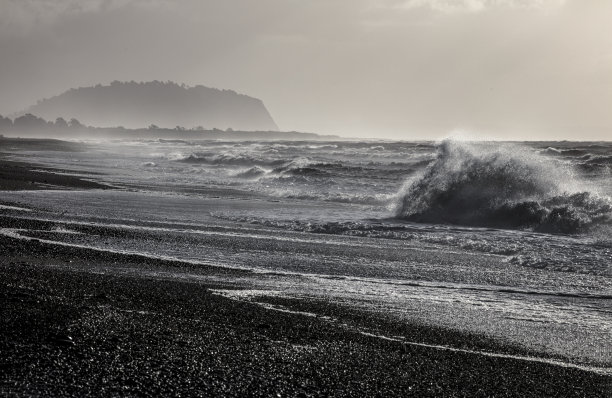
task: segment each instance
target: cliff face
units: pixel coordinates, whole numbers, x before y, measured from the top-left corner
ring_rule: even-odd
[[[261,100],[228,90],[221,90],[200,86],[190,87],[169,82],[165,83],[156,81],[144,83],[129,82],[123,83],[115,81],[106,86],[100,85],[69,90],[57,96],[40,101],[26,111],[48,120],[54,120],[58,117],[78,119],[82,124],[104,127],[122,126],[128,128],[141,128],[153,124],[158,126],[171,128],[178,126],[189,128],[199,126],[206,128],[270,131],[278,131],[277,126]]]

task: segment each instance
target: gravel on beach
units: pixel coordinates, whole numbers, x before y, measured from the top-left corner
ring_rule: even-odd
[[[233,287],[204,282],[190,282],[112,272],[118,266],[148,269],[164,265],[160,261],[73,248],[60,248],[45,244],[0,237],[2,277],[0,287],[2,325],[0,331],[0,394],[4,396],[171,396],[529,396],[610,396],[611,378],[590,372],[541,363],[499,358],[409,345],[365,335],[319,318],[267,309],[257,304],[233,300],[214,294],[214,289],[229,289]],[[434,338],[456,340],[472,338],[449,331],[442,333],[438,330]],[[427,333],[427,329],[415,326],[419,333]]]

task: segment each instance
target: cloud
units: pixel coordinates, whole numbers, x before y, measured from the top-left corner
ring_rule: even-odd
[[[399,2],[395,1],[397,7],[407,9],[411,9],[425,7],[429,8],[433,10],[447,13],[462,12],[478,12],[494,8],[508,8],[531,9],[548,9],[562,6],[566,0],[405,0]]]
[[[36,29],[43,29],[66,17],[77,17],[83,14],[105,12],[130,6],[156,6],[164,4],[170,4],[169,0],[4,0],[0,5],[0,33],[13,36],[26,34]]]
[[[612,78],[611,1],[509,0],[220,0],[105,0],[0,0],[0,23],[11,24],[23,34],[0,32],[0,47],[3,51],[0,79],[0,114],[20,110],[39,99],[60,93],[68,88],[120,80],[168,80],[233,89],[262,99],[282,128],[344,134],[380,132],[398,137],[409,133],[440,133],[455,128],[466,128],[513,131],[521,128],[583,131],[600,126],[612,126],[608,104],[612,102]]]

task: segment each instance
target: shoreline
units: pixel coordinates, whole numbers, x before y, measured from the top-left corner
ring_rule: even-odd
[[[34,162],[18,161],[6,158],[12,154],[22,151],[43,151],[76,152],[86,150],[86,145],[79,143],[49,138],[12,138],[0,136],[0,191],[31,190],[62,189],[112,189],[107,185],[71,174],[78,174],[73,171],[65,170],[39,165]]]
[[[22,151],[38,151],[42,150],[51,151],[73,152],[85,150],[85,146],[82,144],[54,139],[36,139],[0,137],[0,185],[0,191],[31,190],[60,189],[111,189],[109,186],[75,175],[74,171],[70,171],[38,165],[33,162],[16,161],[7,158],[10,154]]]
[[[138,255],[50,244],[35,238],[24,240],[0,234],[0,316],[4,320],[0,329],[0,396],[165,395],[258,396],[551,396],[609,396],[612,391],[612,376],[574,366],[566,367],[551,363],[554,359],[483,336],[414,323],[407,323],[324,300],[292,299],[262,295],[252,302],[226,297],[221,292],[242,290],[246,286],[226,281],[250,271],[151,258]],[[74,176],[52,174],[60,170],[7,160],[0,154],[0,189],[83,189],[109,187]],[[19,203],[0,202],[0,228],[49,229],[55,223],[11,216],[11,206],[20,207]],[[167,274],[195,273],[200,277],[184,280]],[[52,184],[39,180],[53,175]],[[93,234],[105,235],[102,227]],[[533,355],[538,361],[524,360]]]

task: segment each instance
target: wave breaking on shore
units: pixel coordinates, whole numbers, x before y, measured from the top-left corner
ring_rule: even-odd
[[[398,218],[416,222],[516,229],[529,229],[540,232],[569,234],[582,233],[612,226],[612,199],[600,194],[585,182],[579,180],[570,169],[517,145],[486,143],[469,143],[446,140],[439,145],[437,159],[417,177],[410,180],[400,192],[396,213]]]

